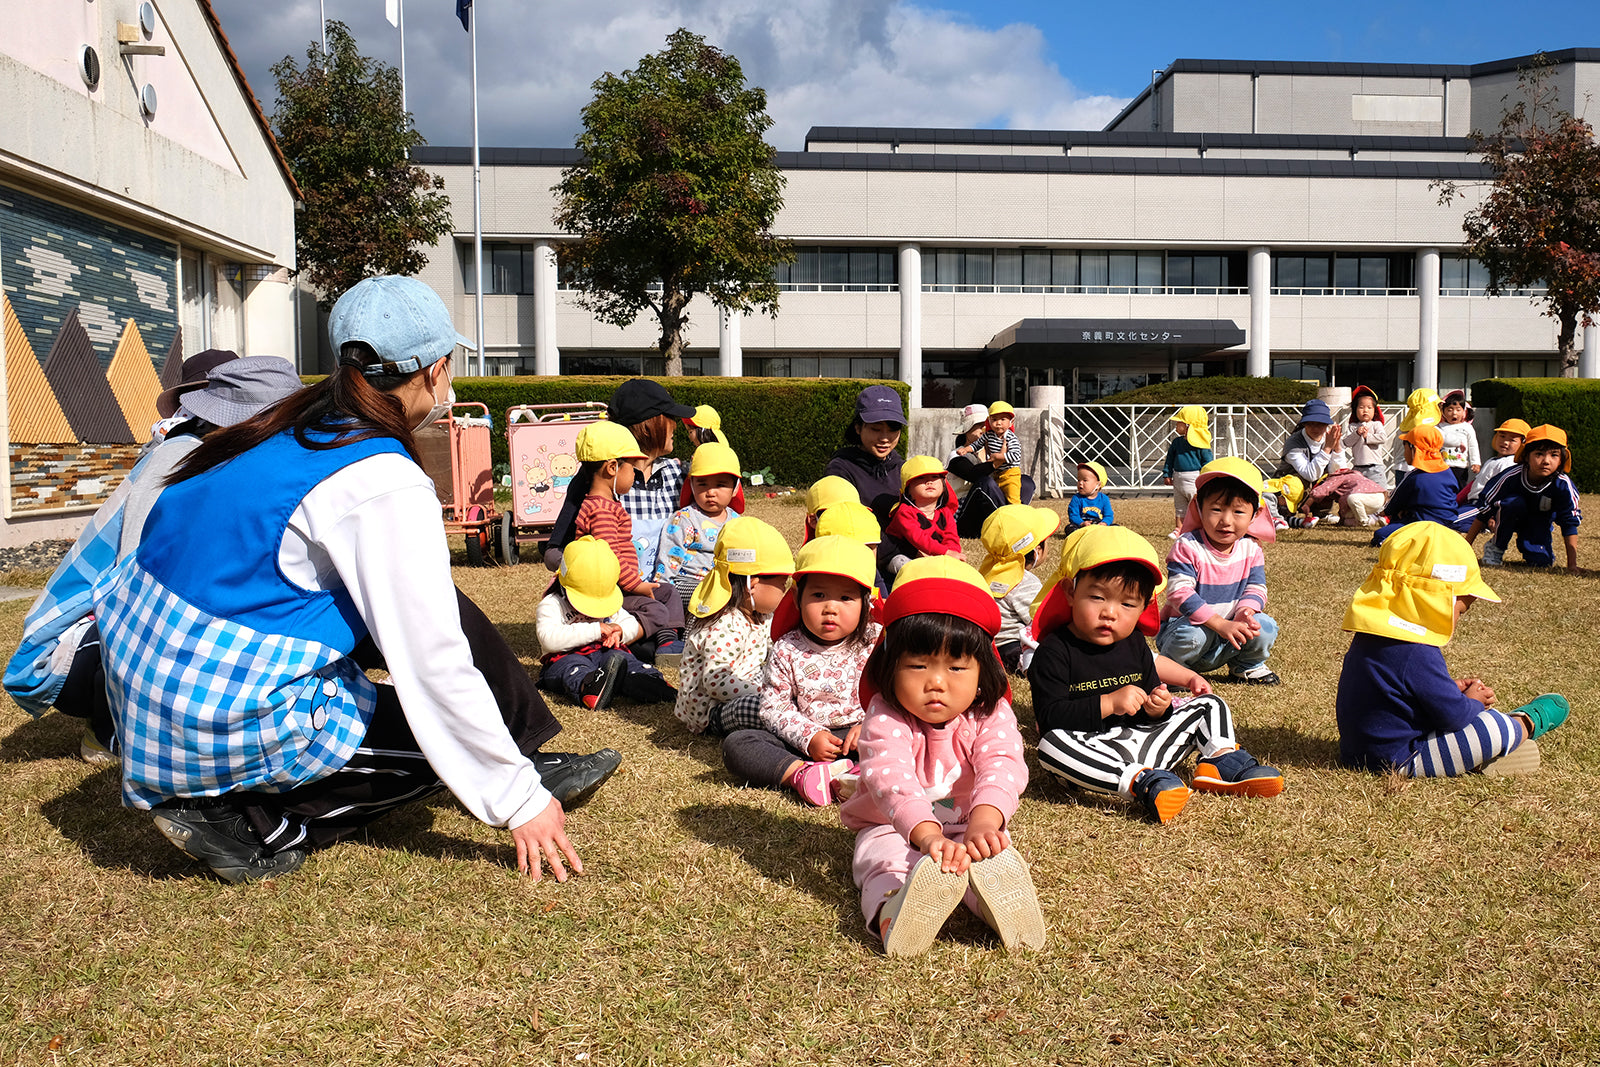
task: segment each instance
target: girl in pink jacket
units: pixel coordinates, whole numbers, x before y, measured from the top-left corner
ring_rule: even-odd
[[[958,903],[964,902],[997,932],[1006,948],[1041,948],[1045,939],[1044,922],[1026,863],[1011,844],[1008,825],[1028,778],[1022,741],[1010,703],[1006,673],[992,642],[1000,626],[999,610],[975,568],[955,557],[927,557],[906,563],[884,608],[884,629],[865,667],[860,696],[867,710],[858,741],[861,767],[860,787],[840,811],[845,826],[858,832],[852,871],[868,926],[881,937],[889,955],[917,955],[927,950]]]

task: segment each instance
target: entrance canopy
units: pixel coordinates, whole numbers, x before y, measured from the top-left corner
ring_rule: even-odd
[[[1163,319],[1040,319],[1024,319],[996,334],[985,348],[1010,363],[1066,365],[1114,360],[1132,363],[1153,360],[1196,360],[1210,353],[1245,343],[1246,333],[1231,320]]]

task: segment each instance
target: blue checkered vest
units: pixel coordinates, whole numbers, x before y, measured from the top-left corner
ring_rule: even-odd
[[[173,797],[216,795],[238,790],[282,791],[331,773],[347,763],[365,735],[375,707],[375,686],[348,656],[367,631],[346,591],[307,591],[284,578],[276,562],[288,520],[307,493],[331,474],[367,456],[405,450],[392,439],[374,439],[325,450],[306,449],[287,432],[214,469],[165,489],[146,522],[140,547],[97,584],[95,593],[109,696],[123,750],[123,802],[139,810]]]

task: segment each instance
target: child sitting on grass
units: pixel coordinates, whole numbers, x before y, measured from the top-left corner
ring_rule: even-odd
[[[805,500],[807,510],[802,545],[817,536],[816,525],[828,508],[847,502],[862,504],[855,486],[845,478],[835,475],[828,475],[813,483],[806,491]]]
[[[543,654],[540,687],[565,694],[590,709],[607,708],[616,692],[639,703],[649,704],[674,701],[677,693],[657,669],[638,660],[625,646],[640,638],[640,624],[623,606],[623,594],[617,583],[620,570],[616,555],[606,541],[587,535],[566,545],[558,573],[536,610],[536,634]]]
[[[1163,468],[1164,482],[1173,487],[1174,529],[1170,537],[1175,539],[1193,493],[1195,480],[1199,470],[1214,458],[1211,447],[1212,438],[1205,409],[1199,405],[1187,405],[1178,409],[1171,420],[1175,436],[1169,446]]]
[[[1031,570],[1061,521],[1053,510],[1022,505],[1005,505],[995,510],[984,522],[980,536],[986,555],[978,569],[1000,609],[1001,625],[996,638],[996,649],[1009,672],[1026,671],[1035,644],[1031,631],[1034,601],[1043,584]]]
[[[1418,521],[1431,521],[1460,532],[1471,519],[1462,520],[1462,509],[1456,502],[1457,484],[1442,454],[1442,438],[1437,425],[1422,424],[1400,435],[1407,472],[1399,481],[1387,505],[1388,523],[1375,529],[1371,544],[1380,545],[1394,532],[1404,525]]]
[[[924,557],[961,554],[963,550],[957,530],[955,496],[949,484],[945,468],[936,458],[929,456],[914,456],[905,461],[901,469],[902,497],[891,513],[880,554],[886,573],[892,577],[907,560]]]
[[[963,901],[996,932],[1005,948],[1042,949],[1047,933],[1028,867],[1013,845],[1009,828],[1029,775],[1003,667],[993,649],[1000,616],[979,575],[962,560],[926,557],[907,564],[885,607],[885,630],[869,660],[859,697],[868,708],[860,735],[862,786],[840,810],[844,826],[857,832],[852,872],[868,928],[881,938],[888,956],[917,956],[930,948],[949,915]]]
[[[699,445],[691,459],[686,488],[692,502],[681,508],[670,517],[662,531],[654,577],[656,582],[669,582],[676,587],[686,607],[696,587],[711,567],[718,536],[727,522],[740,516],[731,506],[740,484],[739,459],[730,447],[714,441]]]
[[[996,465],[993,476],[1008,504],[1017,504],[1021,502],[1022,475],[1021,466],[1023,458],[1019,436],[1014,432],[1015,410],[1012,405],[1004,401],[995,401],[989,408],[986,430],[980,439],[978,450],[987,461]]]
[[[873,553],[858,542],[836,535],[814,538],[799,551],[794,574],[795,611],[779,607],[774,621],[792,620],[793,629],[777,634],[767,659],[759,707],[760,727],[731,732],[722,744],[724,762],[735,778],[767,788],[791,787],[806,803],[822,807],[840,798],[841,778],[845,791],[853,786],[852,756],[856,751],[862,713],[856,687],[879,628],[873,621],[870,601],[874,571]]]
[[[1477,475],[1462,493],[1458,494],[1458,502],[1481,506],[1482,492],[1499,473],[1516,464],[1516,455],[1532,428],[1526,421],[1516,418],[1506,420],[1494,430],[1491,440],[1491,456],[1482,466]]]
[[[835,504],[816,520],[814,536],[840,535],[861,543],[873,551],[876,559],[882,540],[881,528],[871,509],[852,500]],[[875,609],[881,605],[882,598],[887,595],[890,584],[880,568],[876,573],[874,604]]]
[[[1077,491],[1068,504],[1067,528],[1069,533],[1086,525],[1114,524],[1115,520],[1111,499],[1103,490],[1106,483],[1106,471],[1102,465],[1093,461],[1083,461],[1077,464]]]
[[[1266,612],[1265,562],[1261,542],[1275,540],[1275,533],[1261,496],[1262,478],[1259,470],[1243,459],[1225,456],[1200,469],[1194,497],[1166,562],[1167,592],[1156,647],[1163,656],[1203,674],[1228,666],[1230,680],[1259,685],[1277,685],[1281,680],[1265,663],[1277,635],[1277,624]]]
[[[1343,662],[1336,702],[1341,764],[1378,773],[1393,770],[1410,778],[1455,776],[1479,770],[1487,774],[1531,773],[1539,768],[1539,749],[1532,739],[1565,722],[1569,710],[1565,698],[1549,693],[1508,714],[1495,710],[1496,693],[1479,678],[1452,679],[1441,651],[1460,619],[1477,600],[1500,601],[1483,581],[1470,545],[1457,532],[1428,521],[1402,527],[1384,543],[1375,567],[1354,597],[1341,627],[1355,634]]]
[[[1039,645],[1028,673],[1040,735],[1038,752],[1042,768],[1078,788],[1133,799],[1162,824],[1172,820],[1188,802],[1191,793],[1174,771],[1194,750],[1200,757],[1192,779],[1195,790],[1239,796],[1271,797],[1283,791],[1283,775],[1237,746],[1229,710],[1202,675],[1163,656],[1153,656],[1144,635],[1154,633],[1162,571],[1152,546],[1126,527],[1089,527],[1068,538],[1057,573],[1036,607],[1034,629]],[[1174,697],[1168,686],[1188,688],[1191,698]]]
[[[690,731],[720,737],[740,729],[760,728],[760,688],[770,647],[768,620],[782,599],[795,563],[787,543],[772,526],[752,516],[730,519],[717,540],[712,568],[696,587],[688,608],[692,620],[685,644],[674,714]]]
[[[1559,524],[1565,544],[1566,568],[1569,573],[1577,573],[1577,536],[1582,517],[1577,490],[1568,473],[1571,469],[1571,454],[1564,429],[1549,424],[1531,428],[1516,458],[1516,465],[1501,472],[1484,490],[1480,507],[1468,531],[1467,540],[1472,544],[1490,523],[1494,523],[1494,534],[1484,547],[1483,564],[1497,567],[1504,563],[1504,553],[1514,535],[1525,562],[1532,566],[1553,567],[1552,527]]]

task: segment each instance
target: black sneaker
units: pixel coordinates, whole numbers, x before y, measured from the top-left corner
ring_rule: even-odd
[[[620,693],[636,704],[645,704],[675,703],[677,697],[677,690],[658,673],[652,672],[628,673],[620,680]]]
[[[609,706],[618,681],[626,672],[626,655],[619,651],[611,650],[606,653],[599,666],[587,674],[580,683],[579,692],[580,701],[587,707],[593,709],[603,709]]]
[[[307,852],[294,848],[271,853],[242,814],[224,804],[211,803],[205,806],[163,807],[153,812],[155,826],[171,843],[187,854],[205,864],[220,878],[232,884],[268,879],[293,872],[303,865]]]
[[[653,663],[658,667],[670,667],[676,669],[681,667],[681,661],[684,650],[684,641],[678,629],[663,629],[657,633]]]
[[[565,810],[572,810],[587,801],[618,768],[622,760],[621,754],[609,747],[590,754],[535,752],[531,758],[539,772],[544,785]]]

